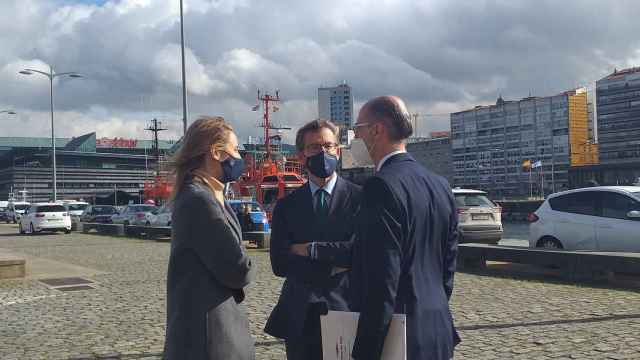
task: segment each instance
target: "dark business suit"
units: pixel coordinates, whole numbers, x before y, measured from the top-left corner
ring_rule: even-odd
[[[254,273],[251,261],[242,247],[240,227],[231,207],[220,204],[206,185],[193,180],[188,182],[173,203],[172,238],[167,281],[167,326],[165,346],[165,359],[222,360],[252,360],[255,356],[253,339],[250,334],[247,316],[238,304],[244,300],[243,287],[248,285]]]
[[[407,315],[407,348],[409,360],[448,360],[452,358],[454,347],[459,341],[449,308],[448,301],[452,293],[457,249],[457,212],[451,190],[446,180],[422,167],[409,154],[403,153],[390,157],[376,174],[365,183],[356,241],[353,248],[354,261],[351,281],[360,317],[357,335],[352,355],[354,359],[372,360],[379,359],[392,314],[402,313]]]
[[[278,201],[273,213],[270,255],[272,268],[276,276],[286,277],[279,300],[268,320],[265,330],[268,334],[286,340],[289,360],[300,359],[304,360],[321,359],[321,346],[319,316],[325,309],[348,311],[350,307],[348,301],[349,276],[347,272],[332,275],[332,270],[336,267],[350,267],[352,239],[355,228],[355,216],[359,207],[361,188],[338,177],[331,196],[328,216],[323,221],[314,213],[314,204],[309,184],[304,185],[286,197]],[[289,249],[292,244],[318,242],[318,260],[292,254]]]

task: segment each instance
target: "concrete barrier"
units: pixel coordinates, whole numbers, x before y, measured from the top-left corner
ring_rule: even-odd
[[[113,224],[91,223],[79,223],[78,230],[85,233],[95,230],[99,233],[112,235],[138,237],[154,238],[158,241],[168,241],[167,238],[171,238],[172,228],[167,226],[143,226],[133,225]],[[243,240],[255,243],[259,249],[268,249],[270,246],[270,232],[243,232]]]
[[[24,277],[26,272],[26,260],[22,258],[11,256],[13,255],[0,254],[0,279],[4,279],[19,278]]]
[[[167,226],[147,226],[127,225],[125,228],[125,233],[130,236],[144,236],[148,238],[154,238],[160,236],[169,237],[171,236],[172,228]]]
[[[268,249],[270,246],[270,232],[243,232],[243,240],[256,243],[257,247],[261,249]]]
[[[92,230],[96,230],[99,233],[112,235],[119,236],[125,236],[125,225],[121,224],[116,224],[94,223],[79,223],[78,230],[84,233],[87,233]]]
[[[633,275],[640,275],[640,253],[589,252],[583,251],[553,250],[480,244],[470,243],[472,244],[460,244],[458,248],[458,269],[485,269],[487,261],[493,261],[515,263],[559,268],[561,276],[569,281],[592,280],[605,276],[610,276],[615,273]]]

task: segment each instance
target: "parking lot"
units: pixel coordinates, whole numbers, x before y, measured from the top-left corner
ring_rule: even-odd
[[[160,359],[164,340],[166,271],[170,244],[161,242],[87,234],[18,236],[16,226],[1,224],[0,229],[0,252],[25,255],[29,266],[26,280],[0,280],[0,359],[86,359],[109,358],[134,359]],[[456,359],[640,359],[640,291],[636,288],[618,288],[565,283],[539,276],[515,278],[459,273],[452,299],[453,313],[463,341],[457,349]],[[250,254],[259,268],[257,280],[250,286],[244,305],[249,314],[257,346],[257,359],[284,359],[284,347],[278,340],[265,335],[262,331],[266,319],[278,297],[282,281],[271,273],[268,252],[252,250]],[[70,291],[42,283],[42,279],[71,277],[89,280],[80,290]],[[515,235],[525,228],[508,229]],[[518,234],[508,238],[518,242]]]

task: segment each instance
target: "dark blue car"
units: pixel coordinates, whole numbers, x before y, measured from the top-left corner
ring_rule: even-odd
[[[229,205],[234,209],[242,228],[242,232],[269,232],[270,229],[268,219],[266,213],[257,202],[250,200],[228,200]]]

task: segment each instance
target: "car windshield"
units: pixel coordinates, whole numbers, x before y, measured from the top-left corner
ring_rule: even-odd
[[[252,203],[250,204],[251,208],[251,211],[254,212],[259,212],[263,211],[259,204],[257,203]]]
[[[85,209],[88,205],[86,204],[70,204],[66,206],[68,206],[68,210],[71,211],[81,211]]]
[[[496,205],[483,194],[460,193],[462,194],[454,194],[457,206],[462,207],[495,207]]]
[[[36,210],[36,212],[42,213],[61,212],[65,212],[66,210],[64,206],[60,205],[46,205],[42,206],[38,206]]]
[[[17,210],[25,210],[31,206],[27,204],[16,204],[18,205],[14,205],[14,209]]]
[[[132,206],[130,207],[131,211],[136,212],[151,212],[157,209],[156,208],[155,206],[147,205],[139,205],[137,206]]]
[[[92,212],[93,210],[93,213],[101,215],[109,215],[114,214],[116,213],[116,209],[112,207],[93,207]]]

